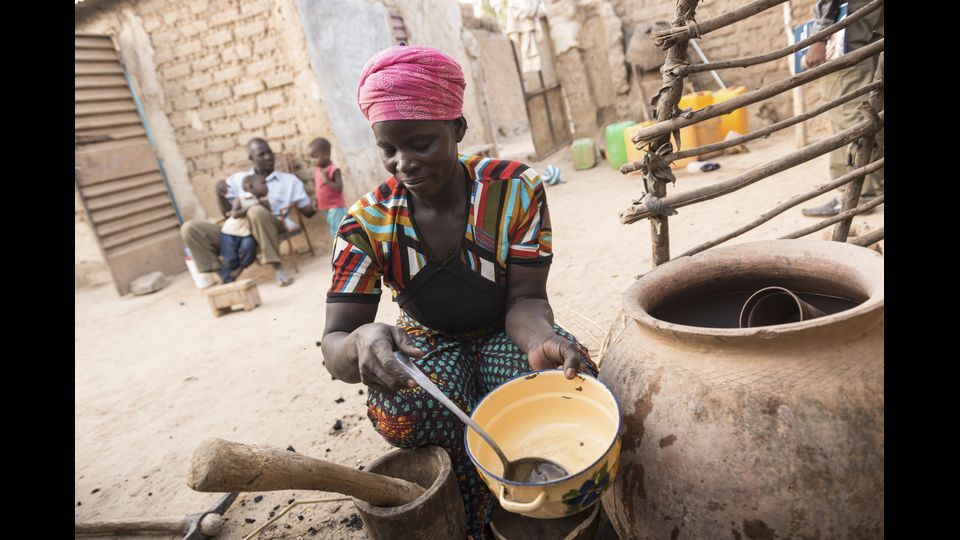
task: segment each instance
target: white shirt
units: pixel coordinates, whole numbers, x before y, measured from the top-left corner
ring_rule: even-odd
[[[274,171],[266,179],[268,191],[267,197],[274,215],[279,216],[280,211],[294,204],[299,208],[306,208],[311,202],[302,182],[297,176],[289,173]],[[254,168],[247,171],[238,172],[225,179],[228,187],[225,197],[232,206],[236,194],[243,193],[242,182],[245,177],[255,173]],[[296,227],[295,223],[288,217],[285,221],[288,229]]]

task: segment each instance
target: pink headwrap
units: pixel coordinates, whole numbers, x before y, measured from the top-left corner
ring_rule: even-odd
[[[462,69],[454,59],[437,49],[421,46],[393,46],[381,51],[368,60],[362,71],[358,89],[358,103],[363,114],[372,123],[389,120],[452,120],[461,116],[465,86],[465,80]]]

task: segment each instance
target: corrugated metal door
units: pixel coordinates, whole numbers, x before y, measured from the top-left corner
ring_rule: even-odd
[[[141,275],[158,269],[169,275],[184,271],[183,246],[178,231],[180,222],[140,115],[132,91],[127,82],[122,65],[109,37],[75,34],[75,143],[76,185],[118,290],[122,294],[129,292],[129,281]]]

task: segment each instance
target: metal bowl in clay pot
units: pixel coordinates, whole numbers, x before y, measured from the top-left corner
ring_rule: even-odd
[[[559,518],[571,515],[593,506],[613,481],[619,464],[620,446],[620,411],[614,396],[606,386],[591,376],[582,374],[568,381],[560,370],[544,370],[522,375],[506,382],[484,397],[470,416],[497,442],[510,460],[534,457],[550,460],[562,466],[570,474],[559,479],[541,483],[511,481],[503,478],[503,466],[496,454],[472,429],[465,432],[466,449],[484,482],[499,499],[500,504],[505,510],[533,518]]]

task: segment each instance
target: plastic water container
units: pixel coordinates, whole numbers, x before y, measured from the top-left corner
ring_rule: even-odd
[[[738,134],[743,135],[748,133],[748,117],[746,107],[741,107],[728,114],[721,116],[722,132],[723,130],[722,138],[726,138],[728,131],[736,131]],[[728,87],[718,91],[713,96],[713,103],[719,103],[741,95],[747,92],[746,86],[737,86],[735,87]]]
[[[681,145],[679,150],[685,150],[722,141],[724,136],[721,117],[702,121],[696,124],[680,128]],[[695,111],[699,110],[714,103],[714,94],[708,90],[682,95],[678,105],[680,109],[691,109]],[[708,157],[704,155],[681,159],[673,162],[674,168],[681,168],[692,162]]]
[[[626,146],[624,140],[623,132],[626,128],[636,125],[635,121],[624,121],[608,125],[605,130],[606,154],[607,160],[613,169],[617,170],[627,162]]]
[[[656,123],[654,120],[648,120],[624,129],[624,142],[626,150],[627,162],[633,162],[640,161],[646,152],[642,150],[637,149],[632,139],[641,129],[652,125]]]
[[[195,284],[198,289],[205,289],[215,284],[215,282],[212,273],[200,273],[192,257],[192,254],[189,248],[185,248],[185,262],[188,269]]]
[[[701,91],[688,94],[682,95],[678,105],[679,109],[691,109],[695,111],[710,105],[714,102],[712,91]]]
[[[583,170],[593,168],[596,164],[596,152],[595,143],[593,138],[582,138],[574,141],[572,145],[573,164],[576,170]]]

